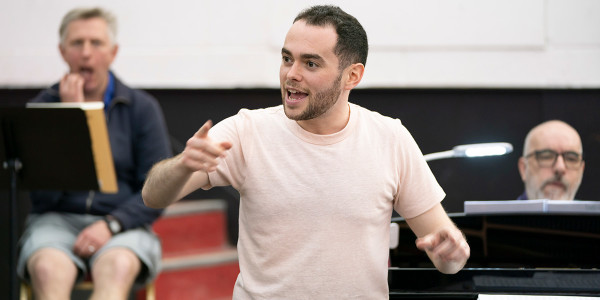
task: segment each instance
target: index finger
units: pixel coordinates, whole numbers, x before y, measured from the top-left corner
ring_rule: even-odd
[[[425,248],[430,250],[435,248],[449,237],[449,233],[447,230],[443,229],[436,232],[431,233],[419,239],[417,239],[417,246],[420,250]]]
[[[200,129],[196,132],[195,136],[199,138],[206,138],[208,134],[208,132],[212,127],[212,122],[211,120],[207,120]]]
[[[435,236],[432,236],[431,234],[417,239],[416,241],[416,245],[418,249],[425,250],[429,250],[433,248],[434,248],[435,240]]]

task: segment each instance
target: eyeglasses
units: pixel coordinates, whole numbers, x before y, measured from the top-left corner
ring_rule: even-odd
[[[523,157],[527,158],[533,156],[534,156],[539,166],[545,168],[553,167],[555,164],[559,155],[563,157],[564,164],[567,169],[576,169],[580,167],[583,160],[583,155],[573,151],[568,151],[560,153],[548,149],[543,150],[535,151]]]

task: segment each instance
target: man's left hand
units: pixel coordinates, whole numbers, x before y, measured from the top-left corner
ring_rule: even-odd
[[[91,257],[94,253],[108,242],[112,236],[112,235],[105,221],[100,220],[93,223],[80,232],[74,245],[74,252],[78,255],[82,257]]]
[[[453,228],[442,228],[441,230],[427,235],[416,240],[416,246],[423,251],[427,251],[432,261],[439,261],[445,263],[456,264],[460,265],[460,269],[466,262],[470,255],[470,248],[464,236],[460,230]]]

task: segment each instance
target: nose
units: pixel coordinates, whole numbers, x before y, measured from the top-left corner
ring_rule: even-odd
[[[557,159],[553,167],[554,171],[558,173],[564,173],[566,169],[566,167],[564,159],[562,155],[558,155],[557,158]]]
[[[286,76],[288,80],[300,81],[302,78],[300,67],[298,63],[296,62],[294,62],[288,69],[286,73]]]
[[[82,50],[82,55],[84,56],[88,56],[90,55],[92,50],[92,46],[90,42],[87,41],[83,43]]]

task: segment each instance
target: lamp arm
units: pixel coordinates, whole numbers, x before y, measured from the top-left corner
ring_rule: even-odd
[[[446,151],[432,153],[424,155],[424,157],[426,161],[430,161],[440,159],[442,159],[454,157],[454,151],[452,150],[448,150]]]

